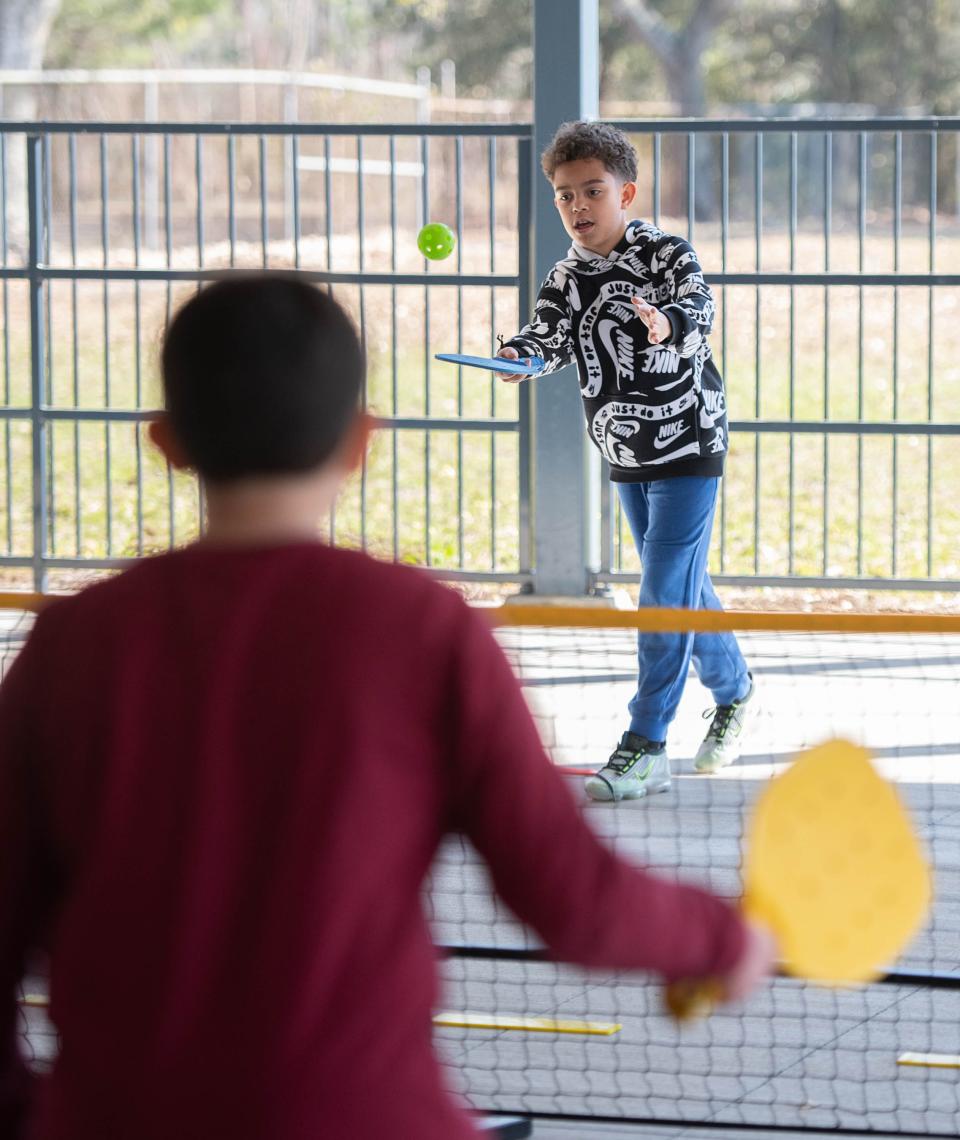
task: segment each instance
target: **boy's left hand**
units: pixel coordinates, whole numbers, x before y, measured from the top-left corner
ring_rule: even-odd
[[[632,302],[639,317],[648,328],[648,338],[651,344],[659,344],[669,340],[672,333],[672,328],[669,318],[661,311],[638,296],[634,296]]]

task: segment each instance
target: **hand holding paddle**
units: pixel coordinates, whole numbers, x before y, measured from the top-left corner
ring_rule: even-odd
[[[522,379],[538,375],[545,367],[544,359],[537,356],[520,357],[516,350],[511,347],[506,347],[501,349],[497,357],[479,357],[456,353],[437,353],[436,359],[454,364],[490,370],[495,372],[500,378],[509,382],[517,382]]]
[[[496,355],[497,357],[512,360],[519,360],[519,354],[517,350],[510,346],[505,346],[500,348]],[[503,372],[497,372],[496,375],[498,379],[508,383],[519,383],[523,378],[522,376]]]
[[[930,872],[908,817],[893,787],[876,773],[866,751],[843,741],[832,741],[806,753],[770,783],[758,800],[748,832],[743,872],[744,887],[743,910],[748,920],[768,926],[776,935],[785,972],[824,985],[862,984],[878,977],[914,935],[927,913],[931,897]],[[689,979],[667,987],[667,1008],[680,1020],[708,1012],[717,1000],[731,997],[729,979]]]

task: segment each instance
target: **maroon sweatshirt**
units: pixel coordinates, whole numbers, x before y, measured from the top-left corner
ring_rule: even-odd
[[[431,1047],[431,1013],[436,997],[436,960],[421,904],[421,885],[444,833],[463,832],[486,859],[503,900],[539,933],[556,957],[598,967],[650,969],[668,978],[725,971],[740,954],[744,932],[732,909],[698,889],[669,885],[618,859],[592,834],[543,750],[513,674],[480,615],[423,574],[316,543],[236,550],[195,547],[153,559],[44,610],[0,693],[0,1134],[37,1140],[319,1140],[467,1140],[475,1131],[447,1092]],[[16,986],[34,951],[49,961],[52,1016],[63,1038],[54,1073],[30,1087],[15,1052]]]

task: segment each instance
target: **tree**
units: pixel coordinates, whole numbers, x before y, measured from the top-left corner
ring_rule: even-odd
[[[33,70],[42,65],[52,23],[61,0],[0,0],[0,69]],[[9,147],[6,167],[7,239],[12,250],[22,255],[27,243],[26,176],[26,153],[14,136]],[[0,117],[10,120],[28,122],[36,118],[37,104],[35,90],[27,86],[10,85],[0,88]]]
[[[738,16],[735,34],[723,45],[724,66],[712,75],[713,94],[722,101],[741,102],[744,90],[750,91],[752,102],[867,105],[887,114],[918,112],[946,114],[957,113],[960,72],[960,29],[957,24],[955,0],[846,0],[783,0],[774,8],[760,0],[747,0]]]
[[[623,21],[641,38],[662,67],[670,97],[682,116],[701,117],[706,114],[707,102],[703,57],[719,25],[730,17],[739,6],[740,0],[698,0],[676,19],[668,20],[660,7],[656,7],[648,0],[618,0],[618,9]]]
[[[0,0],[0,69],[38,69],[42,64],[51,26],[60,4],[60,0]]]

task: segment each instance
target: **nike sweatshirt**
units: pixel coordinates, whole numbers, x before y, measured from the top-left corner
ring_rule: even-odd
[[[576,361],[589,437],[610,464],[612,481],[637,482],[676,476],[720,476],[729,441],[724,386],[707,341],[715,313],[715,304],[692,246],[680,237],[669,235],[648,222],[632,221],[618,245],[605,257],[574,243],[565,258],[556,264],[541,286],[532,321],[505,345],[514,347],[521,356],[541,355],[546,361],[545,375]],[[630,298],[638,296],[661,309],[670,321],[672,332],[669,342],[653,346]]]

